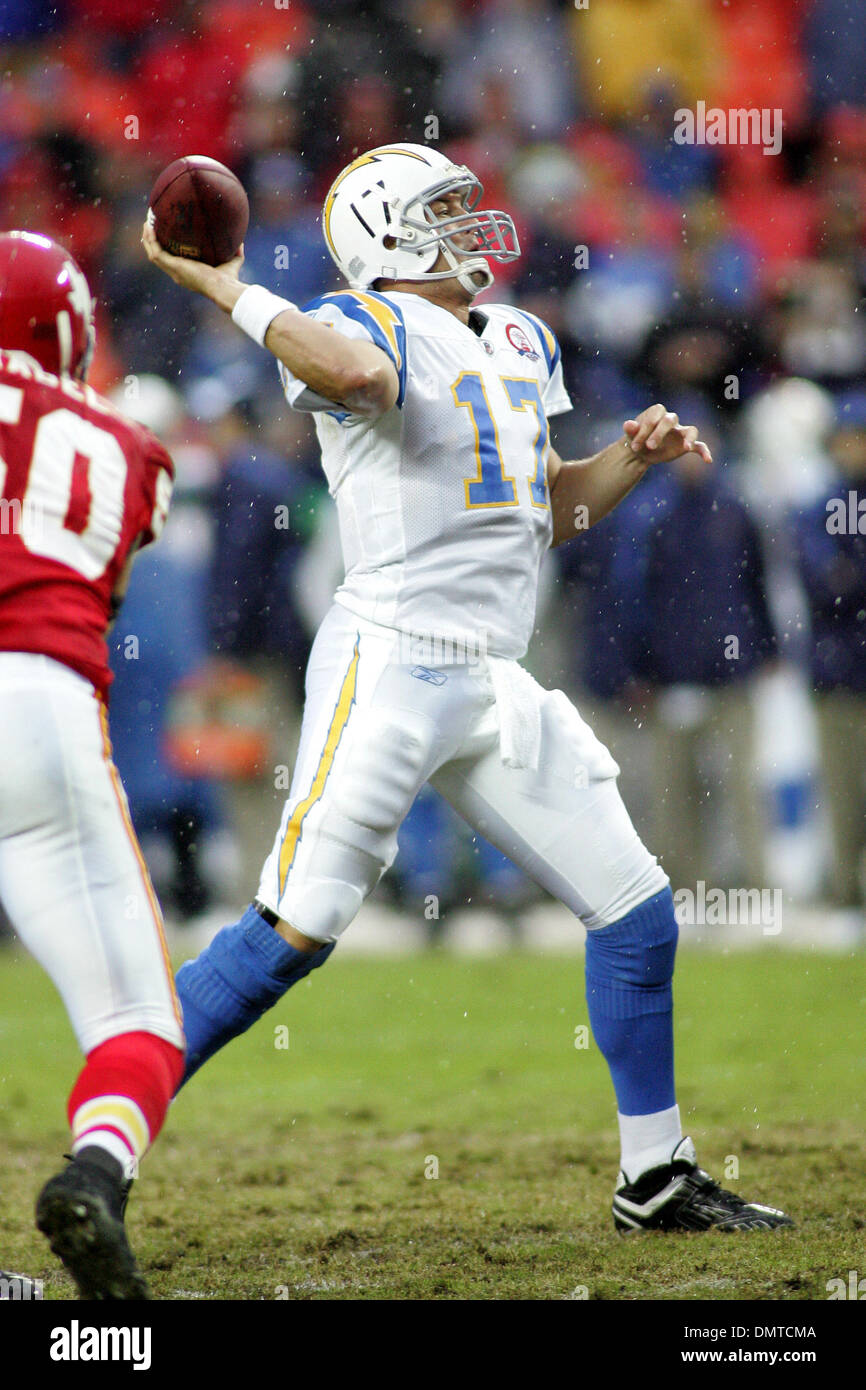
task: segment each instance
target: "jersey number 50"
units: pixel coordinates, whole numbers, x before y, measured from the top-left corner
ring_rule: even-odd
[[[498,433],[482,377],[478,372],[463,372],[451,386],[452,394],[457,405],[469,409],[474,430],[477,461],[477,476],[464,480],[467,508],[512,506],[519,505],[515,480],[505,474]],[[524,412],[528,406],[535,414],[537,430],[533,444],[534,467],[527,477],[532,505],[541,508],[549,506],[545,466],[549,440],[549,429],[537,380],[500,377],[512,410]]]
[[[36,428],[23,501],[5,499],[7,465],[0,456],[0,521],[8,527],[10,513],[15,531],[30,552],[66,564],[91,581],[101,577],[111,560],[121,537],[128,463],[115,436],[67,409],[58,409],[42,416]],[[0,423],[15,426],[19,422],[23,393],[19,388],[0,385]]]

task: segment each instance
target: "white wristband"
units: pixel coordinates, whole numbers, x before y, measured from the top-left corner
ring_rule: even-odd
[[[297,305],[272,293],[262,286],[252,285],[245,289],[233,308],[231,315],[232,321],[262,347],[268,330],[272,321],[285,309],[296,309]]]

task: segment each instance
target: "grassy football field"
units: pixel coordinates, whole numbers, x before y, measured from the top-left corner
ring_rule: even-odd
[[[581,958],[520,953],[469,959],[442,953],[396,959],[336,957],[198,1075],[176,1103],[130,1202],[129,1231],[156,1298],[171,1299],[598,1299],[613,1300],[826,1299],[826,1282],[863,1266],[866,1064],[863,1043],[866,955],[831,956],[768,950],[724,956],[693,950],[680,952],[676,985],[679,1096],[687,1131],[695,1137],[701,1163],[742,1195],[785,1207],[798,1221],[797,1231],[770,1235],[618,1238],[608,1213],[618,1158],[614,1103],[604,1064],[594,1045],[575,1047],[586,1019]],[[66,1144],[64,1100],[77,1068],[77,1051],[53,986],[30,959],[6,949],[0,956],[0,1266],[45,1279],[45,1298],[69,1298],[73,1289],[32,1225],[33,1198]]]

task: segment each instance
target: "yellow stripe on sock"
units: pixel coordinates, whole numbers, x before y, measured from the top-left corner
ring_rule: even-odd
[[[103,1126],[109,1126],[120,1130],[128,1140],[137,1157],[142,1157],[149,1147],[150,1138],[146,1120],[139,1106],[128,1097],[120,1095],[95,1097],[79,1106],[72,1118],[73,1140],[78,1140],[84,1132]]]

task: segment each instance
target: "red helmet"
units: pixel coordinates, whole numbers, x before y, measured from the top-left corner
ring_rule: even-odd
[[[0,349],[25,352],[52,374],[84,379],[90,364],[95,339],[92,297],[85,276],[73,258],[62,246],[45,236],[27,231],[0,233]]]

